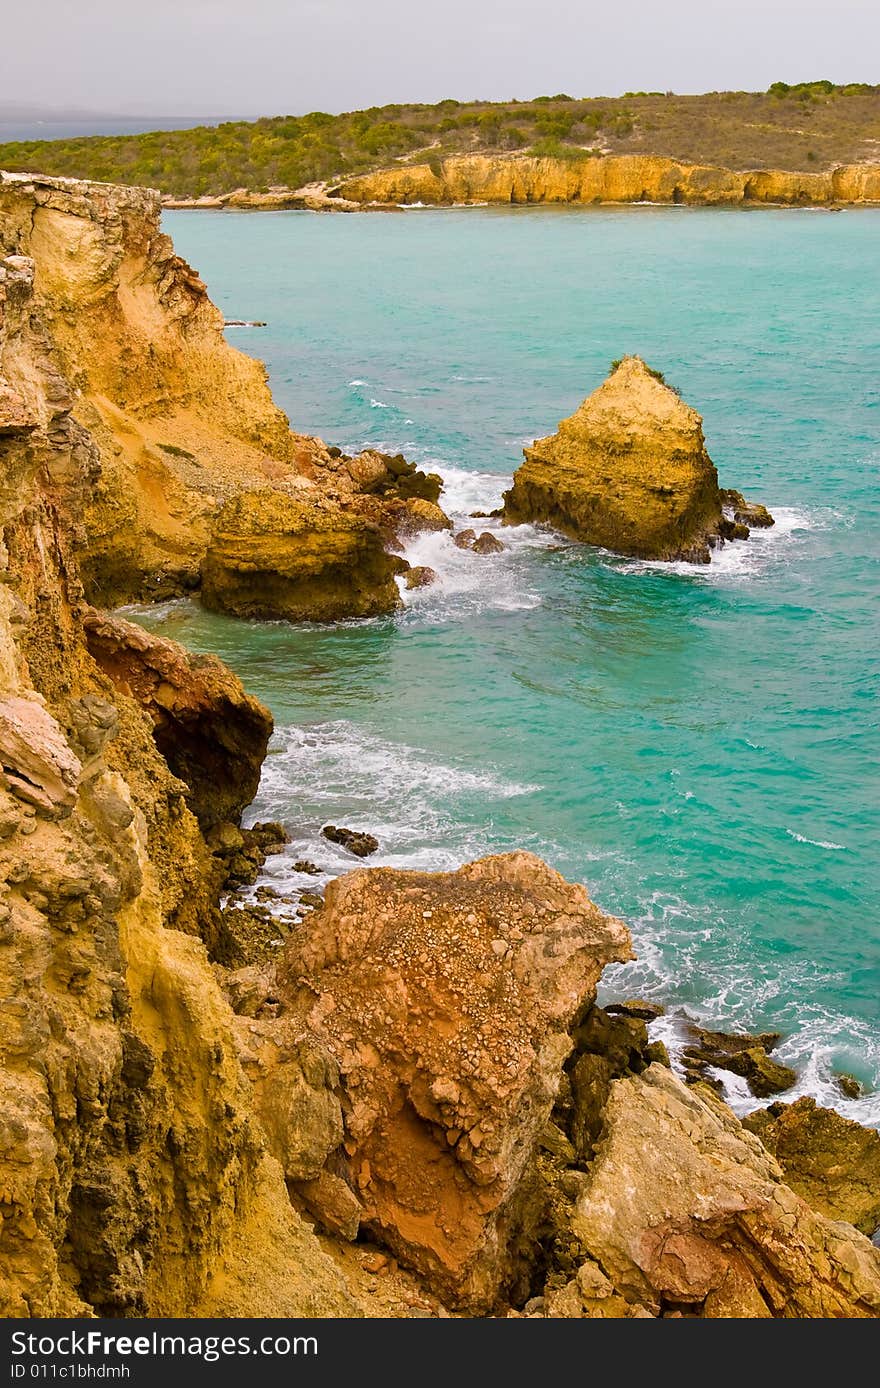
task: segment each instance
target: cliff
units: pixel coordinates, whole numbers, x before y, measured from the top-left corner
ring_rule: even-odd
[[[441,1299],[479,1313],[615,1317],[748,1315],[863,1317],[880,1315],[880,1253],[856,1229],[825,1216],[841,1197],[838,1166],[803,1180],[802,1140],[765,1133],[780,1162],[709,1093],[673,1078],[638,1015],[609,1016],[594,1004],[604,965],[630,956],[627,928],[533,855],[515,852],[438,875],[362,869],[329,886],[324,906],[268,942],[240,924],[233,948],[219,898],[261,836],[235,824],[258,776],[272,718],[224,667],[95,610],[87,600],[102,581],[126,589],[162,529],[113,532],[114,506],[164,527],[163,488],[207,486],[213,456],[218,502],[185,560],[214,545],[219,575],[245,594],[281,583],[285,603],[305,575],[281,564],[266,536],[309,535],[301,507],[323,515],[336,539],[411,524],[443,525],[431,479],[377,453],[350,460],[314,441],[292,444],[253,363],[229,361],[240,417],[210,416],[210,375],[228,362],[208,302],[166,242],[149,251],[140,192],[8,181],[0,185],[6,254],[0,260],[0,1226],[0,1316],[341,1316],[443,1311]],[[147,515],[151,431],[160,429],[172,461],[197,437],[207,452],[162,474],[156,521]],[[241,465],[254,486],[222,488],[248,428],[256,439]],[[338,557],[333,579],[348,594],[352,568]],[[408,1273],[362,1241],[364,1234],[392,1251]],[[167,437],[168,420],[197,432]],[[807,1199],[784,1183],[788,1167]],[[172,592],[182,569],[163,571]],[[841,1150],[864,1152],[849,1133]],[[364,1282],[384,1271],[382,1292]],[[858,1203],[866,1228],[875,1207]]]
[[[187,1315],[211,1304],[220,1277],[229,1303],[274,1308],[278,1314],[348,1313],[352,1305],[336,1273],[289,1205],[280,1168],[268,1155],[236,1055],[231,1014],[221,995],[204,944],[216,930],[216,869],[188,801],[190,788],[173,774],[154,740],[153,721],[136,696],[105,674],[88,650],[79,560],[88,556],[81,514],[95,480],[99,449],[78,417],[61,344],[98,330],[99,306],[80,323],[63,297],[47,308],[48,276],[36,292],[34,261],[16,254],[0,259],[0,1031],[0,1192],[0,1315]],[[130,197],[65,192],[92,205],[88,216],[52,208],[16,241],[38,250],[64,217],[87,263],[96,263],[101,209],[113,229],[130,214]],[[4,188],[4,238],[10,239],[9,188]],[[111,338],[101,373],[123,344]],[[240,686],[228,676],[225,696],[240,699]],[[242,1263],[246,1248],[260,1248],[252,1268]],[[285,1250],[286,1278],[278,1279],[279,1248]],[[198,673],[187,666],[191,694]]]
[[[407,496],[390,484],[383,494],[389,506],[402,502],[402,515],[376,517],[373,489],[358,482],[360,460],[343,458],[318,440],[290,432],[289,421],[272,399],[263,365],[231,348],[223,336],[223,320],[201,281],[159,229],[160,199],[149,190],[0,173],[0,250],[32,264],[29,295],[39,322],[43,357],[51,360],[55,394],[66,402],[68,428],[76,433],[77,465],[53,461],[53,483],[73,509],[81,537],[80,574],[88,597],[101,606],[139,598],[169,597],[196,590],[201,585],[203,564],[218,526],[227,545],[226,503],[252,492],[277,492],[319,536],[301,586],[284,609],[264,614],[284,616],[289,607],[320,620],[342,569],[360,598],[349,614],[393,610],[400,600],[392,578],[397,567],[384,553],[389,529],[421,523],[409,503],[416,469],[405,463]],[[261,531],[271,565],[272,532],[264,518]],[[357,523],[358,497],[370,491],[366,512]],[[288,549],[284,526],[274,538],[276,549]],[[356,528],[360,539],[354,546],[339,540]],[[286,597],[297,576],[285,571]],[[264,574],[267,591],[275,578],[270,566]],[[435,503],[440,486],[426,488]],[[40,394],[38,379],[27,388]]]
[[[814,173],[767,169],[740,171],[712,165],[691,164],[656,155],[620,155],[566,158],[490,155],[451,156],[438,164],[402,164],[338,182],[330,192],[351,203],[448,205],[478,203],[521,205],[535,204],[658,203],[710,206],[817,205],[880,203],[880,164],[854,164]]]

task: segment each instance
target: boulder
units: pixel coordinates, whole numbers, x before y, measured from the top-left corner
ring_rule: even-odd
[[[712,1083],[706,1067],[710,1066],[736,1074],[746,1079],[755,1097],[768,1097],[772,1094],[785,1091],[795,1084],[797,1077],[793,1069],[775,1060],[768,1053],[779,1043],[781,1033],[731,1034],[708,1030],[691,1025],[688,1030],[694,1042],[683,1050],[683,1062],[694,1078]]]
[[[756,1134],[781,1165],[787,1183],[816,1210],[832,1219],[848,1221],[869,1237],[880,1227],[880,1134],[816,1104],[815,1099],[804,1097],[789,1105],[778,1102],[747,1116],[742,1125]]]
[[[295,495],[269,490],[245,492],[228,500],[216,517],[202,566],[202,602],[211,609],[246,618],[329,621],[391,613],[402,603],[394,578],[398,565],[385,551],[379,528],[340,506],[310,494]]]
[[[237,819],[256,794],[273,723],[269,710],[245,692],[239,680],[217,657],[194,655],[173,641],[153,635],[133,623],[88,608],[83,619],[90,654],[120,692],[130,695],[150,716],[155,744],[174,774],[190,788],[190,803],[204,831]]]
[[[405,585],[408,590],[414,590],[433,585],[437,580],[437,572],[429,566],[418,565],[411,567],[405,576]]]
[[[330,841],[345,848],[356,856],[362,858],[370,855],[379,849],[379,841],[374,836],[366,832],[332,825],[325,825],[322,830],[322,835]]]
[[[742,493],[734,489],[721,489],[722,506],[732,510],[734,522],[743,526],[751,528],[766,528],[771,527],[775,524],[775,520],[766,507],[761,504],[746,501]]]
[[[723,514],[717,472],[705,448],[701,418],[639,357],[627,357],[614,367],[608,378],[551,437],[539,440],[524,450],[525,459],[504,499],[504,523],[546,522],[570,537],[623,554],[650,559],[708,562]]]
[[[571,885],[538,858],[521,852],[486,858],[453,872],[435,874],[379,869],[356,871],[329,884],[324,907],[306,920],[291,939],[279,963],[279,985],[291,1018],[308,1029],[331,1054],[340,1068],[347,1178],[364,1208],[361,1224],[453,1302],[474,1312],[489,1310],[513,1271],[521,1191],[560,1087],[562,1066],[572,1049],[570,1027],[590,1005],[604,965],[632,957],[626,926],[596,908],[582,886]]]
[[[498,538],[487,531],[484,531],[476,538],[470,547],[473,553],[481,555],[487,555],[501,553],[505,551],[505,546]]]
[[[641,1075],[614,1080],[605,1110],[602,1136],[572,1216],[572,1227],[585,1256],[597,1262],[617,1294],[656,1315],[679,1314],[710,1318],[876,1318],[880,1313],[880,1251],[849,1225],[833,1222],[810,1208],[784,1181],[780,1166],[723,1104],[706,1091],[689,1090],[667,1069],[653,1064]]]

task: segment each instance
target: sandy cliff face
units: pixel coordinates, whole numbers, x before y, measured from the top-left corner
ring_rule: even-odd
[[[57,269],[58,302],[47,309],[48,279],[37,290],[34,260],[15,254],[0,260],[0,963],[0,1315],[186,1314],[217,1305],[269,1308],[346,1314],[351,1305],[332,1269],[289,1207],[280,1170],[267,1156],[235,1052],[231,1014],[216,985],[200,935],[209,938],[214,922],[211,861],[186,791],[157,750],[151,719],[136,699],[106,677],[87,650],[79,563],[87,537],[80,519],[100,462],[100,446],[77,417],[88,408],[67,378],[63,344],[98,327],[77,321]],[[91,219],[91,214],[32,207],[31,227],[10,227],[9,189],[3,188],[3,237],[31,250],[58,232],[58,216]],[[276,1279],[279,1247],[287,1259],[286,1280]],[[107,217],[128,216],[126,194]],[[94,247],[84,226],[86,261]]]
[[[664,157],[627,155],[573,160],[519,156],[452,156],[435,168],[427,164],[398,166],[345,180],[333,191],[353,203],[442,204],[483,202],[515,204],[548,203],[624,203],[647,202],[702,205],[773,204],[822,205],[846,202],[880,202],[880,165],[852,165],[813,174],[774,170],[738,171],[714,166],[685,164]]]
[[[321,619],[329,588],[358,595],[349,615],[393,611],[399,597],[384,550],[389,538],[358,459],[345,459],[318,440],[292,433],[286,416],[274,405],[262,364],[232,349],[223,338],[223,319],[195,272],[181,259],[159,227],[160,197],[149,190],[0,173],[0,249],[33,262],[31,294],[58,399],[66,401],[68,424],[88,465],[56,477],[57,485],[77,490],[70,500],[83,541],[79,572],[90,599],[103,606],[135,598],[174,596],[200,587],[204,559],[218,529],[228,558],[227,504],[251,492],[273,491],[295,509],[306,529],[316,534],[308,569],[299,576],[288,552],[295,546],[283,524],[276,532],[264,516],[259,526],[267,593],[274,585],[273,554],[280,559],[286,604],[263,615],[282,617],[291,611]],[[389,475],[397,491],[382,494],[417,521],[411,502],[429,483],[409,464],[407,474]],[[362,498],[369,503],[357,523],[350,518]],[[356,528],[360,537],[354,546],[339,538]],[[310,596],[318,593],[317,607],[309,611]]]

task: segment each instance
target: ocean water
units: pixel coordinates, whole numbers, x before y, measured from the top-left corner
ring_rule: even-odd
[[[440,584],[410,595],[398,617],[329,627],[234,623],[182,602],[138,615],[151,626],[224,657],[272,708],[278,725],[253,817],[282,817],[295,842],[266,868],[276,886],[313,886],[292,871],[295,857],[312,857],[330,877],[353,863],[318,834],[328,820],[374,831],[382,849],[371,862],[423,868],[450,868],[481,854],[523,846],[543,856],[631,925],[639,960],[606,975],[606,995],[648,995],[671,1010],[658,1032],[676,1039],[687,1016],[726,1027],[783,1030],[780,1056],[800,1071],[795,1094],[810,1093],[861,1121],[880,1125],[880,809],[877,726],[880,409],[880,212],[738,211],[635,209],[430,210],[372,216],[170,213],[165,224],[229,316],[269,320],[266,330],[229,329],[229,340],[266,360],[274,392],[297,426],[352,451],[368,444],[404,453],[445,477],[444,507],[459,521],[497,505],[527,441],[549,432],[605,377],[611,358],[638,351],[703,414],[708,447],[723,480],[772,509],[777,526],[724,549],[707,568],[628,561],[527,526],[497,531],[508,548],[496,559],[459,552],[444,535],[416,540],[408,556],[438,569]],[[832,1079],[835,1068],[854,1072],[874,1093],[845,1101]],[[741,1110],[756,1106],[735,1081],[729,1097]]]

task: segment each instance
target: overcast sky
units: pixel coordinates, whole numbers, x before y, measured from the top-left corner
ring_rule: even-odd
[[[617,94],[633,89],[697,92],[728,88],[762,90],[775,80],[880,81],[880,0],[601,0],[308,0],[24,0],[4,7],[0,53],[0,101],[132,113],[274,114],[348,110],[391,101],[526,97],[564,92],[574,96]]]

